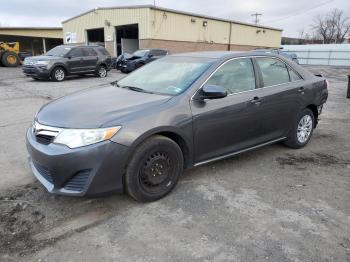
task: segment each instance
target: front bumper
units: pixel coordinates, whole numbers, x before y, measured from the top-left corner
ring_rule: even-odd
[[[26,141],[27,147],[30,157],[30,166],[36,178],[44,185],[48,192],[56,194],[78,196],[95,195],[113,191],[119,193],[123,192],[123,175],[125,170],[126,158],[128,147],[116,143],[111,141],[106,141],[95,144],[74,149],[71,149],[65,146],[52,143],[44,144],[36,139],[30,127],[27,132]]]
[[[46,67],[43,66],[43,67],[31,65],[23,65],[22,68],[23,73],[27,76],[34,77],[42,79],[46,79],[50,77],[50,70]]]

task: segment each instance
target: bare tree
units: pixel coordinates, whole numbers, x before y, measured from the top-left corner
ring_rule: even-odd
[[[318,35],[323,41],[323,43],[327,44],[332,43],[342,43],[347,35],[350,31],[350,17],[344,17],[343,11],[334,8],[331,12],[323,16],[319,15],[314,18],[314,22],[312,28],[316,36]]]

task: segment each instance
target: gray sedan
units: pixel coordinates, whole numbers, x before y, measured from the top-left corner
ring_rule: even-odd
[[[33,173],[49,192],[59,194],[77,196],[94,195],[112,191],[126,192],[135,199],[143,202],[156,200],[166,195],[173,189],[184,170],[238,154],[249,150],[280,141],[292,148],[301,148],[309,142],[328,94],[327,89],[328,82],[321,76],[315,76],[296,64],[277,54],[263,54],[259,52],[202,52],[172,55],[155,61],[141,68],[122,79],[103,87],[98,87],[63,97],[44,106],[35,117],[34,124],[27,131],[27,146],[30,156],[30,163]]]

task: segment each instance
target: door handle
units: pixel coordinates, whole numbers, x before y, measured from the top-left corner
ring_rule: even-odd
[[[305,89],[304,87],[300,87],[298,90],[298,92],[302,94],[303,96]]]
[[[259,105],[262,101],[262,99],[258,97],[255,97],[251,100],[250,101],[251,104]]]

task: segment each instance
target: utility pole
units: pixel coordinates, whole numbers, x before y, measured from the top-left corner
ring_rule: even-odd
[[[254,21],[256,25],[259,23],[259,16],[262,16],[262,14],[260,13],[255,12],[257,13],[251,15],[251,16],[255,16],[255,17]]]
[[[156,4],[156,0],[153,0],[153,5],[155,8]]]

